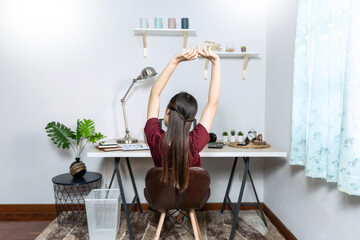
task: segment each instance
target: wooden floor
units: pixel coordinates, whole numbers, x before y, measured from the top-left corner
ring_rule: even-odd
[[[0,214],[0,240],[33,240],[48,226],[50,222],[56,218],[56,214],[50,214]]]

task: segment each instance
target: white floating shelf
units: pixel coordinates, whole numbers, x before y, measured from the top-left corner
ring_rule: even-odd
[[[226,58],[242,58],[247,55],[250,57],[255,57],[261,54],[253,52],[216,52],[216,53],[219,57]]]
[[[253,58],[259,56],[257,55],[261,55],[259,53],[251,52],[214,52],[221,58],[242,58],[242,79],[245,80],[246,78],[246,72],[249,59],[249,58]],[[204,75],[204,79],[207,79],[208,77],[207,71],[208,69],[208,60],[205,60]]]
[[[144,30],[148,36],[183,36],[185,31],[187,34],[189,36],[196,36],[196,29],[163,29],[145,28],[133,28],[135,35],[142,35]]]
[[[187,47],[187,42],[188,36],[196,36],[196,30],[194,29],[164,29],[144,28],[134,28],[133,30],[136,36],[137,35],[142,35],[143,41],[144,55],[145,59],[148,56],[147,51],[147,36],[183,36],[183,48],[184,52]]]

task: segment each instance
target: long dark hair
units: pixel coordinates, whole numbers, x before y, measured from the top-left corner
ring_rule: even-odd
[[[181,92],[172,97],[167,107],[169,111],[169,116],[167,130],[163,139],[162,146],[162,170],[161,181],[167,183],[169,180],[171,185],[177,187],[180,191],[184,191],[188,187],[189,177],[189,161],[190,157],[189,144],[189,132],[191,125],[194,120],[198,107],[196,99],[191,95],[185,92]],[[171,168],[171,174],[169,177],[169,168]]]

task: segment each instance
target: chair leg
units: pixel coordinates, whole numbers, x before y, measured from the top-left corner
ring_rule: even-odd
[[[156,233],[155,240],[158,240],[160,236],[164,221],[166,213],[166,212],[167,211],[163,210],[162,209],[160,219],[158,225]]]
[[[199,225],[196,214],[195,215],[195,211],[194,210],[195,218],[196,222],[199,235],[199,239],[202,240],[201,233]]]
[[[194,234],[195,238],[195,240],[201,240],[201,234],[199,230],[195,213],[194,209],[190,210],[190,217],[191,221]]]

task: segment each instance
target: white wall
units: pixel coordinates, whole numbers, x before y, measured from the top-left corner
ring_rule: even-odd
[[[264,201],[294,234],[297,238],[302,240],[358,239],[360,232],[358,217],[360,213],[360,198],[342,193],[337,190],[336,184],[328,183],[323,180],[305,177],[303,167],[289,165],[287,159],[275,159],[265,162],[264,185]],[[293,60],[297,7],[298,1],[274,0],[269,6],[268,12],[267,29],[266,84],[266,130],[267,140],[277,147],[289,153],[290,145],[292,90]]]
[[[97,0],[70,0],[64,1],[44,0],[26,1],[0,0],[0,86],[1,132],[0,203],[54,203],[51,177],[66,172],[74,156],[70,151],[57,149],[46,135],[44,128],[49,121],[59,121],[73,128],[77,118],[90,118],[96,121],[96,129],[111,138],[123,137],[124,129],[120,101],[135,76],[146,66],[153,66],[159,73],[175,53],[182,50],[182,37],[148,37],[149,58],[142,57],[142,38],[134,35],[132,28],[139,26],[139,17],[146,16],[151,20],[155,17],[163,17],[165,27],[168,17],[176,17],[178,21],[182,17],[190,17],[190,27],[198,29],[198,37],[189,37],[189,46],[209,40],[220,41],[223,45],[232,40],[238,49],[242,45],[247,45],[249,51],[260,52],[260,59],[250,59],[246,81],[241,80],[241,59],[222,59],[222,75],[223,83],[219,107],[212,130],[220,135],[222,131],[233,129],[247,131],[252,127],[263,133],[265,126],[265,86],[266,0],[197,1]],[[164,92],[161,105],[161,115],[171,95],[185,89],[197,98],[201,110],[206,102],[209,81],[203,81],[203,59],[190,63],[184,63],[179,66]],[[141,130],[145,124],[147,101],[151,83],[146,83],[132,90],[126,105],[128,114],[130,131],[134,137],[143,138]],[[212,178],[212,195],[209,202],[221,202],[233,159],[202,159],[203,164],[209,171]],[[151,159],[133,159],[132,164],[142,203],[146,201],[142,193],[145,172],[153,165]],[[82,156],[89,170],[102,172],[107,183],[114,165],[112,160],[89,158]],[[254,179],[258,188],[259,198],[263,200],[263,161],[259,159],[252,163]],[[252,193],[245,193],[245,201],[255,201]],[[239,186],[241,176],[237,176],[233,186]],[[124,172],[124,182],[129,183],[129,176]],[[130,184],[125,190],[132,195]],[[234,190],[231,195],[235,198],[239,192]]]

